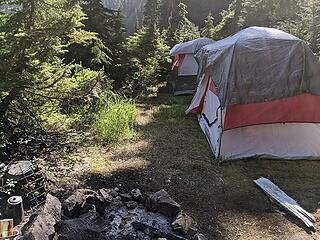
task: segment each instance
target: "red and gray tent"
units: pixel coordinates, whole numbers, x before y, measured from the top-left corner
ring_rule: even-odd
[[[198,72],[198,64],[194,56],[195,53],[204,46],[214,42],[213,40],[206,38],[200,38],[191,41],[175,45],[170,52],[173,59],[172,67],[170,75],[170,81],[173,86],[174,95],[192,94],[196,91],[197,85],[196,81]]]
[[[187,112],[198,114],[200,125],[208,140],[216,158],[229,159],[237,159],[257,156],[289,159],[320,158],[320,65],[317,59],[304,41],[287,33],[272,28],[250,27],[239,32],[235,35],[206,46],[199,50],[196,56],[200,64],[199,85],[194,98]]]

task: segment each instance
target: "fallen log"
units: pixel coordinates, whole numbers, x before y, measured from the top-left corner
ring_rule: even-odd
[[[268,179],[262,177],[254,181],[266,194],[278,204],[285,209],[291,214],[295,216],[301,220],[307,227],[313,230],[315,230],[315,226],[314,224],[316,220],[314,216],[301,207],[295,200],[290,197],[277,186]]]

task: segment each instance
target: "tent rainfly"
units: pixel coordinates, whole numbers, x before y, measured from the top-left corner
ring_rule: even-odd
[[[294,159],[320,158],[320,64],[305,42],[289,34],[276,29],[256,27],[251,27],[241,31],[234,35],[206,46],[199,50],[196,56],[200,64],[199,83],[197,91],[187,112],[198,114],[198,120],[216,158],[224,160],[231,160],[252,157],[260,157]]]
[[[200,38],[191,41],[175,45],[170,52],[170,54],[173,58],[173,62],[172,67],[170,74],[169,81],[172,84],[174,93],[176,95],[192,94],[196,91],[197,85],[196,81],[198,72],[198,64],[195,58],[194,59],[194,54],[201,48],[206,45],[213,43],[214,41],[210,39],[206,38]]]

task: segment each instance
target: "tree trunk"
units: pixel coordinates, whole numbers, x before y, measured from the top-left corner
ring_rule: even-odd
[[[3,119],[4,119],[7,111],[10,105],[18,96],[20,92],[20,89],[17,88],[13,88],[5,98],[1,101],[0,106],[0,118]]]

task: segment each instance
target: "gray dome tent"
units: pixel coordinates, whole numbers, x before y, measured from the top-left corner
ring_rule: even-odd
[[[193,94],[198,86],[196,81],[198,72],[198,64],[195,58],[194,59],[194,54],[198,52],[199,49],[206,45],[214,42],[213,40],[206,38],[199,38],[194,40],[176,45],[171,49],[170,54],[173,58],[173,62],[169,81],[172,84],[174,93],[176,95]]]
[[[320,83],[320,65],[318,60],[303,40],[282,31],[273,28],[249,27],[232,36],[201,48],[196,55],[200,64],[199,85],[193,100],[187,112],[198,114],[199,118],[199,123],[209,142],[215,157],[225,159],[237,159],[258,156],[293,159],[300,158],[320,158],[320,152]]]
[[[216,85],[218,86],[218,95],[222,105],[225,106],[229,104],[241,104],[268,101],[296,95],[303,92],[311,92],[320,96],[320,77],[319,64],[311,50],[304,41],[294,36],[279,30],[271,28],[255,27],[251,27],[241,31],[230,37],[204,47],[196,54],[201,66],[201,73],[210,72]]]

